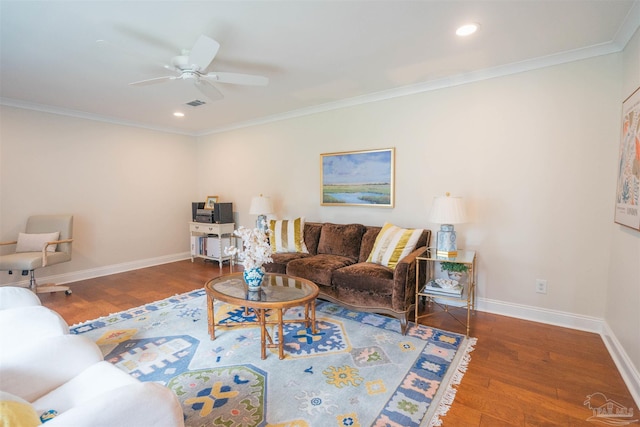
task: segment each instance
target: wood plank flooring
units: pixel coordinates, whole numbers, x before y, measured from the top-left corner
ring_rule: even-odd
[[[471,336],[479,338],[471,357],[471,363],[458,389],[454,403],[443,420],[443,426],[592,426],[600,424],[587,419],[593,414],[583,403],[589,394],[599,392],[626,408],[633,409],[634,419],[640,418],[640,413],[606,349],[600,335],[476,311],[472,318]],[[39,295],[44,305],[58,311],[69,324],[74,324],[203,287],[206,281],[221,274],[217,264],[197,260],[193,263],[188,260],[73,283],[71,297],[60,293]],[[447,314],[443,313],[421,320],[422,323],[463,334],[465,329]],[[227,273],[230,267],[225,266],[221,272]]]

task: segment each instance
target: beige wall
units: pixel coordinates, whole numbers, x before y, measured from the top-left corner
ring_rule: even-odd
[[[388,220],[402,226],[439,228],[426,220],[432,197],[448,192],[465,197],[471,212],[471,223],[457,226],[461,246],[479,251],[479,296],[487,301],[501,301],[596,318],[604,317],[612,210],[615,187],[614,170],[617,147],[615,140],[619,128],[621,55],[610,55],[482,82],[367,104],[200,138],[198,149],[200,195],[212,188],[234,201],[241,224],[250,225],[256,218],[247,214],[251,197],[262,193],[275,199],[278,217],[302,215],[310,220],[363,223],[377,226]],[[319,201],[319,157],[322,152],[396,147],[396,200],[394,209],[359,207],[321,207]],[[535,294],[534,285],[537,278],[548,279],[548,295]],[[214,158],[216,167],[206,167]]]
[[[71,262],[48,268],[37,276],[76,273],[77,277],[96,275],[177,258],[188,250],[185,233],[190,215],[189,202],[195,197],[197,180],[195,143],[193,138],[87,120],[2,106],[0,136],[0,240],[14,240],[24,228],[27,216],[40,213],[74,213],[74,231],[73,258]],[[9,283],[25,279],[19,275],[10,276],[0,271],[0,283]],[[77,278],[72,275],[62,281]]]

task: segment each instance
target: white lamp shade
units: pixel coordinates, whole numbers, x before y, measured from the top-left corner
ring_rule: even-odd
[[[270,198],[261,195],[259,196],[253,197],[251,202],[250,209],[249,213],[253,215],[263,215],[273,213],[273,207]]]
[[[434,197],[432,208],[429,217],[429,222],[439,224],[459,224],[467,221],[465,206],[461,197],[452,197],[447,194],[446,196],[440,196]]]

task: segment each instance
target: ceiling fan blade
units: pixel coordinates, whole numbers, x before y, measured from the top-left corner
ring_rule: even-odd
[[[206,36],[201,35],[196,42],[190,52],[189,57],[189,65],[196,65],[198,72],[206,69],[215,57],[218,51],[220,46],[218,42]]]
[[[269,81],[267,77],[256,75],[242,74],[238,73],[222,72],[210,72],[205,76],[209,79],[222,83],[226,83],[242,85],[263,86],[268,85]]]
[[[223,99],[224,97],[220,91],[217,88],[207,81],[203,79],[194,79],[194,84],[198,90],[199,90],[206,96],[210,99],[215,101],[216,100]]]
[[[143,80],[135,82],[129,83],[129,85],[138,86],[150,85],[164,82],[169,80],[173,80],[177,78],[173,76],[163,76],[165,77],[161,77]]]

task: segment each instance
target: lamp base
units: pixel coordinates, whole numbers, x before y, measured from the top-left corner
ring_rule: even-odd
[[[266,233],[268,230],[267,216],[265,215],[258,215],[258,217],[256,223],[256,228]]]
[[[452,258],[457,256],[458,252],[457,250],[456,233],[454,229],[453,225],[447,224],[443,224],[437,234],[437,240],[436,255],[442,257]]]

